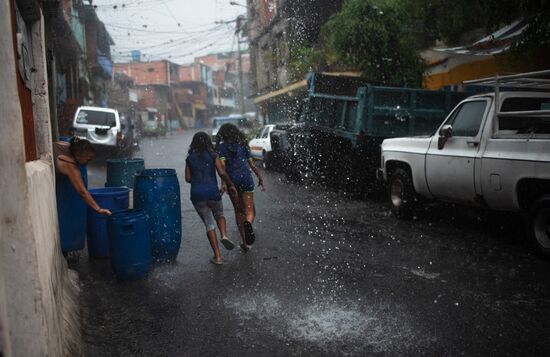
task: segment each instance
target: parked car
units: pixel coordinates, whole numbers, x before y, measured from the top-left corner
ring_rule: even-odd
[[[105,147],[113,148],[117,148],[118,142],[121,132],[121,123],[118,111],[114,109],[98,107],[82,106],[77,109],[74,118],[73,125],[75,136],[89,140],[92,144]]]
[[[254,139],[249,142],[252,157],[257,160],[261,160],[262,166],[266,169],[270,169],[280,167],[278,158],[274,155],[274,151],[272,149],[272,133],[288,130],[292,124],[282,123],[284,124],[269,124],[262,127]]]
[[[476,95],[461,102],[449,115],[433,136],[385,139],[381,148],[381,167],[378,171],[378,177],[387,183],[389,202],[395,217],[409,217],[414,213],[420,199],[448,201],[466,205],[484,207],[492,210],[524,213],[534,247],[541,253],[550,256],[550,93],[521,91],[512,91]]]
[[[234,114],[229,116],[220,116],[212,118],[212,141],[215,142],[217,134],[219,129],[223,124],[230,123],[236,125],[246,136],[250,138],[256,126],[254,121],[246,117],[241,115],[236,115]]]
[[[143,136],[155,137],[162,136],[160,135],[166,136],[166,127],[161,123],[157,120],[147,120],[146,122],[145,120],[145,124],[143,127]]]

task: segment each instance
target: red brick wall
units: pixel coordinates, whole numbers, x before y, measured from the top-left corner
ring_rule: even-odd
[[[237,53],[232,54],[234,55],[228,57],[220,58],[216,55],[209,55],[195,58],[195,63],[201,63],[206,65],[216,70],[227,70],[231,72],[237,72],[238,68],[238,57]],[[242,55],[243,73],[250,73],[250,57],[248,53],[243,53]]]
[[[120,63],[114,64],[114,73],[123,73],[132,79],[135,85],[162,84],[167,84],[167,61],[154,61],[152,62]],[[171,78],[171,80],[175,80],[178,78]]]
[[[193,76],[194,66],[192,65],[190,66],[179,66],[178,71],[178,77],[179,81],[191,81],[194,79]]]
[[[213,84],[221,87],[222,86],[224,85],[225,77],[225,72],[223,71],[213,71],[212,74],[213,80]]]

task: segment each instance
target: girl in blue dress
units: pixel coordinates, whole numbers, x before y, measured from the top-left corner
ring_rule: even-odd
[[[236,219],[242,241],[241,247],[246,253],[255,240],[255,235],[252,225],[255,218],[254,193],[254,181],[252,177],[252,171],[258,177],[258,185],[262,191],[265,191],[263,179],[252,158],[246,137],[235,125],[228,123],[221,126],[217,135],[217,150],[220,158],[225,165],[225,169],[231,180],[236,187],[237,195],[230,195],[235,211]]]
[[[227,238],[226,225],[221,198],[221,194],[219,189],[216,175],[216,171],[229,189],[230,194],[237,195],[234,185],[224,169],[223,164],[214,150],[209,136],[203,132],[198,132],[193,138],[186,161],[185,176],[186,181],[191,184],[191,200],[197,212],[206,226],[207,236],[214,253],[211,262],[217,265],[223,264],[217,240],[215,228],[218,227],[221,235],[221,243],[229,250],[234,249],[234,244]]]

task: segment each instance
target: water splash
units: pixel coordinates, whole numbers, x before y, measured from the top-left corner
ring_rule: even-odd
[[[367,349],[378,352],[406,350],[422,341],[418,338],[420,333],[409,326],[409,316],[400,308],[383,305],[372,307],[365,305],[360,305],[355,301],[337,301],[333,299],[321,300],[318,296],[312,301],[305,300],[302,304],[287,304],[281,299],[271,294],[252,294],[228,295],[223,301],[224,306],[235,314],[239,319],[251,322],[256,321],[260,322],[262,327],[279,339],[285,341],[304,341],[315,345],[322,349],[329,350],[343,346],[352,346],[358,350]]]

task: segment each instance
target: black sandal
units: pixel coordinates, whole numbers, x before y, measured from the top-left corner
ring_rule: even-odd
[[[253,228],[251,223],[247,221],[244,221],[243,223],[245,234],[245,240],[247,245],[252,245],[255,241],[255,236]]]
[[[247,253],[250,250],[251,246],[244,244],[240,244],[240,248],[241,248],[243,252]]]

